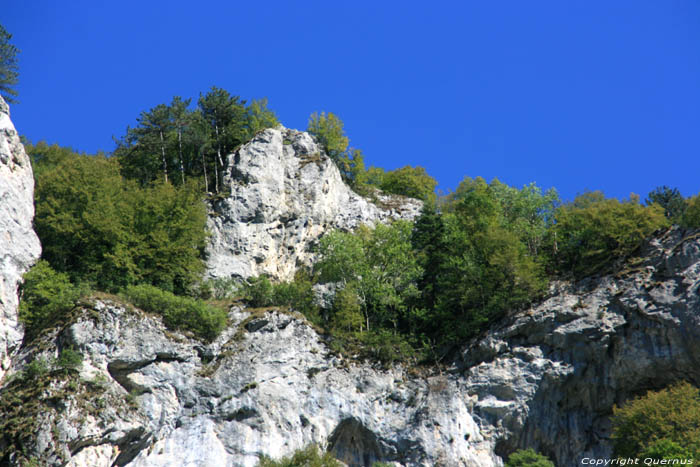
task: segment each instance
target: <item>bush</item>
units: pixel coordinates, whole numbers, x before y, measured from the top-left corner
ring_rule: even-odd
[[[265,307],[275,305],[273,285],[266,276],[253,277],[246,283],[241,286],[241,294],[248,304],[253,307]]]
[[[506,467],[554,467],[554,464],[546,457],[537,453],[532,449],[530,448],[525,450],[519,450],[510,455],[506,463]]]
[[[267,307],[271,306],[286,307],[302,313],[310,319],[314,318],[318,312],[318,308],[314,303],[314,295],[311,281],[307,274],[300,270],[295,276],[294,281],[274,284],[265,276],[261,276],[252,278],[246,283],[241,286],[239,292],[249,305],[253,307]]]
[[[700,228],[700,194],[692,197],[687,200],[687,207],[681,219],[681,225],[687,228]]]
[[[128,286],[124,294],[131,303],[145,311],[162,315],[164,323],[169,327],[192,331],[197,337],[211,341],[221,332],[226,324],[227,316],[224,310],[210,306],[199,300],[187,297],[179,297],[171,293],[149,285]]]
[[[629,401],[621,408],[615,407],[612,419],[613,431],[612,437],[614,453],[620,457],[667,456],[678,456],[700,458],[700,390],[686,382],[682,382],[657,392],[650,391],[644,396]]]
[[[25,325],[27,337],[31,338],[36,336],[41,330],[51,326],[65,316],[74,306],[80,294],[79,290],[69,281],[67,274],[54,271],[46,261],[41,260],[24,275],[20,291],[19,319]]]
[[[392,332],[388,330],[380,330],[367,332],[362,334],[361,339],[364,349],[374,358],[386,364],[397,362],[404,362],[409,360],[417,354],[407,340],[406,336]]]
[[[634,196],[629,201],[621,202],[616,199],[605,198],[601,192],[590,192],[579,196],[571,203],[560,207],[555,213],[556,221],[551,238],[555,265],[562,270],[571,272],[578,277],[601,272],[610,266],[613,260],[629,255],[640,246],[643,240],[656,230],[668,226],[669,223],[664,214],[664,210],[660,205],[642,206]]]
[[[28,380],[34,380],[45,375],[49,372],[49,363],[45,359],[41,358],[37,358],[25,366],[23,374],[25,379]]]
[[[56,362],[59,367],[65,369],[78,369],[82,365],[83,357],[80,353],[71,348],[64,348],[61,352]]]
[[[291,456],[285,457],[279,460],[275,461],[266,456],[262,456],[257,467],[341,467],[342,464],[338,461],[329,453],[321,453],[318,447],[313,444],[303,449],[298,450]]]

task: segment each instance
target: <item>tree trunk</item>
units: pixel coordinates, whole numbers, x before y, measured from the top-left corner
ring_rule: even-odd
[[[219,194],[219,182],[218,167],[215,160],[214,166],[215,172],[215,193]]]
[[[167,166],[167,162],[166,160],[164,142],[163,132],[162,130],[159,132],[160,136],[161,144],[162,159],[163,165],[164,177],[166,184],[168,181]]]
[[[202,158],[203,171],[205,184],[205,192],[208,193],[209,191],[208,184],[208,180],[206,168],[206,163],[204,153],[203,151],[200,151]]]
[[[221,144],[219,138],[219,134],[218,125],[215,124],[215,130],[217,142],[217,152],[218,160],[219,164],[223,167],[223,162],[221,154]]]
[[[182,131],[180,128],[178,131],[179,157],[179,159],[182,185],[183,184],[184,186],[185,180],[184,167],[182,153]]]

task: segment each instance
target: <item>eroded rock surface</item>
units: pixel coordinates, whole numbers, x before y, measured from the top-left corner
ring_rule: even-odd
[[[519,448],[532,447],[550,456],[560,466],[577,466],[583,457],[603,458],[611,456],[609,417],[613,406],[651,389],[659,389],[684,378],[698,385],[700,381],[700,243],[698,233],[686,232],[675,228],[647,244],[638,259],[617,275],[575,284],[554,284],[551,298],[516,317],[464,351],[458,366],[472,395],[477,396],[473,413],[484,435],[496,438],[496,453],[502,455]]]
[[[80,372],[65,378],[59,370],[39,380],[49,393],[43,404],[56,397],[52,391],[63,391],[64,403],[43,410],[36,440],[28,443],[32,456],[47,465],[58,465],[70,459],[73,465],[107,466],[111,465],[156,466],[256,466],[260,453],[279,458],[315,442],[328,448],[340,459],[353,466],[368,466],[377,461],[395,461],[405,465],[498,465],[490,440],[484,438],[470,414],[472,402],[457,379],[445,376],[415,377],[402,368],[383,370],[368,364],[353,363],[330,353],[328,348],[301,316],[274,310],[252,314],[237,306],[230,311],[232,326],[209,346],[164,329],[159,320],[127,309],[117,303],[101,300],[81,312],[75,322],[19,354],[18,370],[37,358],[50,359],[59,355],[58,347],[76,349],[85,356]],[[90,398],[83,388],[99,387]],[[13,386],[4,390],[19,391],[18,375]],[[83,403],[84,421],[77,421]],[[95,402],[108,409],[94,411]],[[9,394],[0,392],[0,401]],[[68,385],[75,381],[72,393]]]
[[[298,265],[311,263],[313,257],[312,248],[323,234],[334,228],[350,230],[361,224],[371,225],[393,219],[412,219],[419,214],[423,204],[419,200],[398,196],[378,195],[376,204],[354,193],[342,180],[337,168],[308,133],[278,127],[261,132],[250,142],[228,157],[228,162],[224,177],[224,196],[213,204],[208,226],[212,234],[208,250],[208,276],[246,278],[264,273],[276,279],[287,280],[292,278]]]
[[[34,209],[33,199],[34,183],[32,170],[29,159],[10,118],[9,107],[0,96],[0,381],[9,367],[11,355],[16,351],[22,339],[22,329],[17,320],[18,296],[18,286],[22,276],[38,258],[41,251],[39,241],[32,228]]]
[[[554,284],[551,297],[533,308],[514,315],[483,338],[466,346],[447,371],[421,374],[401,367],[386,369],[367,363],[352,362],[330,352],[322,338],[299,315],[275,310],[249,311],[237,305],[230,310],[231,326],[213,343],[205,344],[165,329],[158,319],[103,299],[86,308],[73,323],[48,335],[16,357],[19,370],[38,355],[57,357],[61,348],[73,347],[85,356],[75,391],[64,396],[66,401],[43,411],[34,454],[48,465],[60,465],[59,458],[77,465],[192,466],[254,466],[260,454],[279,457],[316,442],[351,466],[370,466],[375,460],[407,466],[501,466],[503,457],[519,448],[532,447],[553,458],[558,466],[579,466],[581,457],[609,457],[610,418],[613,404],[682,379],[700,382],[700,236],[674,229],[647,245],[643,258],[618,275],[573,284]],[[100,386],[99,394],[89,398],[82,387]],[[110,410],[89,410],[101,400],[106,400]],[[69,381],[42,384],[65,389]],[[0,393],[0,402],[8,396],[7,385]]]

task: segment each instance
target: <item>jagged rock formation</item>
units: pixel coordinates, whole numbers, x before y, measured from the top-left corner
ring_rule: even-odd
[[[616,275],[574,284],[558,284],[551,297],[538,306],[516,316],[508,323],[464,351],[459,366],[465,374],[470,393],[478,397],[473,412],[487,437],[489,432],[496,440],[496,454],[508,453],[518,447],[531,446],[555,459],[560,466],[575,466],[584,457],[603,458],[611,455],[609,440],[612,406],[651,389],[659,389],[681,379],[700,385],[700,232],[687,232],[674,228],[643,246],[641,256]]]
[[[223,182],[225,196],[211,203],[212,212],[208,226],[212,235],[208,249],[208,273],[209,277],[244,278],[265,274],[277,279],[287,280],[292,278],[298,265],[311,263],[313,256],[311,249],[321,235],[333,228],[351,230],[361,224],[369,225],[394,219],[412,219],[420,213],[422,202],[410,198],[377,194],[376,204],[354,193],[342,180],[338,169],[308,133],[278,127],[262,131],[251,141],[229,156]]]
[[[38,258],[41,250],[38,238],[31,227],[34,214],[33,196],[34,186],[33,174],[29,159],[10,118],[9,107],[0,96],[0,382],[10,363],[10,357],[22,341],[22,330],[17,318],[18,297],[17,288],[22,276]]]
[[[376,461],[395,460],[407,465],[497,465],[490,440],[484,438],[469,414],[471,401],[457,379],[444,376],[418,378],[401,368],[383,370],[349,361],[331,353],[312,327],[299,315],[274,310],[251,313],[237,306],[230,311],[232,326],[209,346],[165,329],[157,318],[149,317],[111,301],[99,300],[77,312],[72,324],[48,334],[18,356],[20,369],[29,360],[56,358],[60,349],[71,347],[85,355],[80,373],[57,370],[25,384],[18,376],[0,395],[1,401],[14,392],[21,401],[29,387],[40,387],[37,415],[10,425],[0,423],[5,439],[0,444],[0,463],[12,460],[5,446],[22,444],[43,465],[67,465],[200,466],[254,466],[263,453],[279,458],[311,443],[323,444],[349,465],[364,466]],[[16,425],[35,435],[24,441],[16,440]],[[1,415],[8,418],[8,404],[0,404]],[[51,404],[60,397],[61,404]]]
[[[681,378],[700,383],[700,235],[673,229],[646,245],[642,258],[617,275],[571,284],[555,284],[550,298],[528,310],[515,314],[487,335],[467,346],[446,373],[429,375],[398,367],[387,369],[334,356],[313,328],[297,315],[273,310],[248,311],[237,305],[230,310],[231,326],[214,342],[208,345],[164,329],[159,320],[105,299],[84,306],[68,326],[48,334],[17,356],[17,369],[38,356],[55,357],[61,348],[73,347],[86,356],[80,374],[55,372],[29,385],[16,378],[0,392],[0,402],[31,387],[42,386],[39,417],[30,452],[47,465],[55,465],[214,466],[255,465],[259,452],[279,457],[312,442],[324,445],[351,466],[368,466],[376,460],[404,465],[499,466],[500,458],[518,448],[533,447],[553,458],[558,466],[578,466],[582,457],[604,457],[610,455],[609,422],[613,404],[652,388],[659,388]],[[0,446],[0,464],[7,451],[7,434]],[[0,419],[6,418],[7,404],[2,403]],[[94,410],[95,404],[106,404],[110,410]],[[58,405],[55,393],[63,391]]]

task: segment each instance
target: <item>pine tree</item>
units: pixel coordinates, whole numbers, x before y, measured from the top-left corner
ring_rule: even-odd
[[[18,82],[18,70],[17,55],[20,50],[10,43],[12,35],[6,31],[4,27],[0,24],[0,95],[9,103],[18,103],[14,98],[19,94],[14,88]]]

